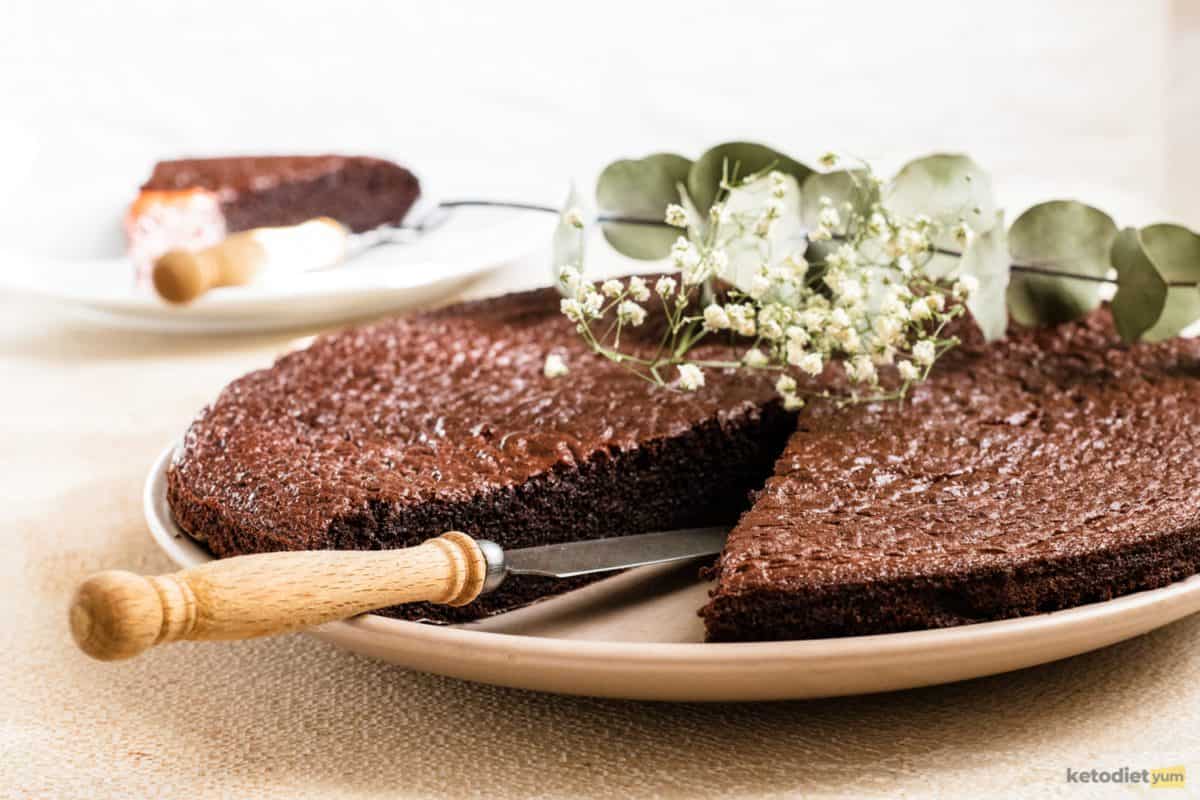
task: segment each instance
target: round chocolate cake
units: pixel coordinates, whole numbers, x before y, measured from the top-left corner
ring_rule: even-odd
[[[1200,452],[1191,443],[1200,427],[1200,341],[1123,345],[1104,309],[1077,323],[1011,335],[989,346],[970,336],[906,402],[839,409],[817,405],[796,417],[781,410],[768,376],[712,370],[696,394],[657,387],[588,350],[557,310],[558,294],[543,289],[336,333],[232,383],[194,422],[168,475],[168,499],[179,526],[222,556],[287,549],[403,547],[454,528],[513,547],[739,521],[714,571],[717,582],[704,615],[710,640],[788,639],[887,632],[958,624],[1052,610],[1164,585],[1200,571]],[[475,618],[569,587],[565,582],[516,581],[462,609],[416,605],[390,611],[409,618],[454,621]],[[542,367],[549,353],[564,357],[570,374],[548,379]],[[719,345],[694,358],[729,357]]]
[[[558,310],[559,293],[547,289],[449,308],[319,338],[313,345],[232,383],[190,428],[168,477],[168,498],[178,525],[222,556],[287,549],[373,549],[412,546],[450,529],[515,547],[735,521],[768,475],[794,423],[780,408],[769,376],[713,375],[701,392],[686,393],[655,387],[615,363],[591,353]],[[416,605],[392,611],[410,618],[464,621],[574,585],[534,578],[512,578],[500,590],[462,608]],[[547,378],[542,369],[551,352],[564,358],[571,372],[562,378]],[[706,350],[713,359],[731,357],[724,346]]]

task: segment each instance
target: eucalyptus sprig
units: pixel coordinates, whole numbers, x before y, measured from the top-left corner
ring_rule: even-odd
[[[703,385],[705,368],[737,368],[780,372],[777,384],[788,406],[802,405],[808,383],[796,380],[840,364],[852,388],[838,400],[855,401],[901,398],[957,340],[942,335],[946,323],[967,311],[988,340],[1004,336],[1011,320],[1024,327],[1079,319],[1100,304],[1102,284],[1116,284],[1112,308],[1118,331],[1127,342],[1173,337],[1200,317],[1200,236],[1180,226],[1165,224],[1119,230],[1107,214],[1075,200],[1056,200],[1028,208],[1006,229],[986,171],[964,155],[937,154],[911,161],[889,180],[880,179],[867,163],[826,155],[820,172],[758,143],[737,142],[715,146],[694,162],[667,152],[613,163],[601,173],[596,190],[598,212],[590,222],[578,209],[581,198],[573,192],[555,238],[556,277],[566,296],[562,307],[591,348],[654,383],[689,390]],[[652,292],[640,279],[595,285],[584,279],[583,240],[593,221],[616,251],[640,259],[668,259],[679,276],[661,279],[653,291],[667,324],[662,345],[650,355],[620,348],[621,331],[643,323]],[[710,337],[722,336],[741,352],[737,361],[703,361],[688,357],[695,347]],[[562,375],[569,366],[557,362],[546,369]]]
[[[862,163],[845,188],[862,202],[819,197],[812,228],[805,227],[797,177],[776,169],[773,160],[757,172],[743,173],[741,163],[725,161],[712,204],[702,217],[693,204],[668,203],[663,222],[677,231],[667,253],[676,275],[659,278],[652,291],[641,278],[590,283],[575,264],[562,265],[557,276],[565,295],[562,310],[592,350],[653,383],[692,392],[705,384],[705,370],[736,368],[780,372],[776,385],[787,408],[799,408],[809,395],[829,396],[829,391],[811,380],[839,363],[851,387],[837,399],[853,401],[901,399],[958,340],[942,334],[947,323],[966,312],[963,304],[978,281],[972,276],[937,277],[927,272],[945,223],[925,216],[902,218],[879,202],[879,179]],[[654,353],[620,346],[623,331],[644,324],[652,295],[666,326]],[[730,344],[734,359],[714,359],[697,355],[696,346],[715,337]],[[581,232],[585,227],[582,213],[570,211],[565,224]],[[960,217],[953,221],[962,240],[968,230]],[[561,375],[564,366],[557,361],[546,371]]]

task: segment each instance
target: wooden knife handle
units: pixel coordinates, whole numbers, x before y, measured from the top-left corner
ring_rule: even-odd
[[[346,228],[334,220],[322,217],[293,226],[254,229],[232,234],[216,245],[197,251],[173,250],[159,257],[153,266],[152,281],[157,293],[168,302],[179,304],[191,302],[213,288],[248,284],[268,269],[301,272],[332,266],[344,259],[349,233]]]
[[[122,571],[101,572],[88,578],[77,590],[70,609],[70,627],[76,643],[85,653],[99,660],[117,660],[134,656],[155,645],[178,640],[235,640],[282,633],[348,617],[392,605],[421,601],[452,605],[468,604],[482,592],[488,564],[476,540],[461,532],[449,532],[410,549],[372,551],[296,551],[243,556],[219,560],[171,574],[149,577]]]

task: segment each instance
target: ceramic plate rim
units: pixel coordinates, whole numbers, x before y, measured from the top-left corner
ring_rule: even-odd
[[[923,657],[941,653],[1019,645],[1030,640],[1084,632],[1092,626],[1115,623],[1166,605],[1162,618],[1127,635],[1120,635],[1104,643],[1021,665],[1032,666],[1086,652],[1144,633],[1200,611],[1200,574],[1167,586],[1056,612],[947,628],[878,635],[774,642],[706,643],[595,641],[474,630],[457,626],[436,626],[367,614],[352,620],[330,623],[308,631],[313,635],[353,650],[364,642],[363,637],[444,644],[462,652],[472,647],[481,657],[515,653],[544,661],[549,658],[566,663],[597,662],[592,666],[619,667],[703,665],[708,670],[744,669],[751,659],[760,667],[766,662],[799,667],[854,658]],[[175,564],[186,567],[213,560],[175,526],[165,502],[165,471],[178,446],[172,444],[155,461],[144,485],[143,502],[146,519],[155,542]],[[784,697],[835,696],[842,692],[725,697],[697,699],[779,699]],[[496,680],[497,684],[537,689],[537,681]],[[957,680],[995,674],[1021,666],[978,671]],[[908,688],[944,682],[914,680],[896,688]],[[657,699],[639,693],[616,692],[607,696]],[[548,691],[588,694],[559,688]]]
[[[0,247],[0,264],[17,261],[26,266],[23,270],[0,269],[0,291],[58,306],[101,325],[168,332],[226,332],[267,331],[307,324],[307,314],[293,310],[293,303],[327,303],[332,306],[322,316],[344,321],[382,313],[413,298],[446,294],[454,287],[518,261],[541,249],[549,239],[550,223],[542,217],[511,212],[509,216],[457,234],[459,240],[466,236],[488,244],[474,249],[460,245],[448,252],[431,253],[407,262],[387,260],[307,273],[299,280],[271,281],[235,289],[216,289],[194,303],[180,307],[169,306],[149,292],[129,292],[128,288],[58,285],[28,278],[35,265],[38,272],[52,272],[63,264],[75,269],[86,263],[124,263],[124,257],[76,258],[49,255],[20,247]],[[405,245],[395,245],[395,252],[403,252]],[[451,230],[439,232],[443,237],[455,233]]]

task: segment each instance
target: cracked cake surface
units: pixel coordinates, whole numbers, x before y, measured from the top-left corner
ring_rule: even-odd
[[[558,311],[558,293],[544,289],[471,303],[320,337],[313,345],[233,382],[192,424],[168,473],[168,498],[178,524],[221,556],[286,549],[402,547],[453,528],[512,547],[739,521],[712,573],[717,580],[702,615],[712,641],[806,638],[890,632],[968,623],[1054,610],[1164,585],[1200,571],[1200,451],[1191,444],[1200,428],[1200,341],[1183,339],[1130,346],[1119,341],[1107,309],[1055,328],[1013,332],[991,345],[968,333],[906,402],[847,407],[815,403],[796,417],[781,410],[768,375],[711,369],[699,393],[657,388],[589,350]],[[387,613],[437,621],[468,621],[578,584],[527,578],[458,610],[415,603]],[[562,355],[571,372],[557,379],[542,374],[547,354]],[[713,344],[704,355],[727,358],[732,351]]]
[[[845,408],[815,407],[803,416],[772,476],[733,532],[715,570],[717,585],[702,615],[712,640],[790,639],[878,633],[946,626],[1050,611],[1162,586],[1200,571],[1200,450],[1193,445],[1200,428],[1200,341],[1185,339],[1131,346],[1120,342],[1106,308],[1078,322],[1033,331],[1011,331],[1007,339],[989,344],[972,337],[941,360],[932,379],[916,387],[909,402]]]
[[[308,347],[231,383],[192,425],[168,474],[168,497],[177,523],[220,556],[288,549],[409,547],[452,528],[514,547],[735,521],[751,492],[766,478],[793,422],[780,408],[768,377],[712,370],[706,387],[692,394],[653,386],[617,364],[590,352],[558,310],[558,292],[544,289],[458,306],[321,337]],[[471,619],[575,584],[514,578],[498,591],[460,609],[419,604],[394,610],[404,616],[449,620]],[[571,372],[556,379],[543,375],[544,359],[552,353],[564,358]],[[720,344],[706,349],[711,357],[730,357],[732,350]]]

